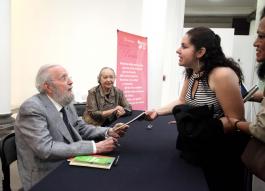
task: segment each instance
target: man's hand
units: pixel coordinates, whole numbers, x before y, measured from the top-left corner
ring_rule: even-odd
[[[118,138],[124,135],[126,132],[129,126],[123,123],[116,123],[114,127],[109,129],[108,131],[108,135],[114,137],[114,138]]]
[[[117,143],[117,139],[112,137],[110,137],[102,141],[95,143],[97,152],[98,154],[100,153],[104,153],[113,151],[116,147]]]

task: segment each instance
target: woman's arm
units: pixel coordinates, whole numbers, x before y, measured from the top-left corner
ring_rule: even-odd
[[[182,104],[185,104],[185,96],[187,91],[188,85],[188,80],[184,80],[184,81],[181,91],[179,98],[162,107],[155,110],[158,114],[159,115],[166,115],[171,113],[174,106]]]
[[[250,122],[244,121],[234,118],[229,118],[229,120],[231,124],[234,128],[236,130],[242,131],[248,134],[250,134],[249,125],[250,127]]]
[[[146,111],[147,118],[151,120],[155,119],[158,115],[166,115],[171,113],[174,106],[176,105],[185,104],[185,96],[187,91],[188,85],[188,81],[189,80],[185,79],[183,84],[179,98],[160,108],[154,110],[148,111]]]
[[[263,101],[261,104],[261,109],[256,116],[255,122],[250,122],[244,121],[234,118],[229,118],[229,119],[232,125],[233,123],[234,128],[249,134],[264,142],[265,142],[265,110],[264,106],[265,102]]]
[[[244,105],[240,90],[239,80],[237,76],[234,71],[230,68],[226,67],[218,67],[212,71],[209,77],[209,85],[212,90],[216,93],[216,96],[223,110],[224,114],[225,117],[222,117],[221,120],[223,123],[224,127],[224,131],[226,132],[234,129],[233,125],[229,122],[228,118],[232,117],[237,119],[244,120]]]

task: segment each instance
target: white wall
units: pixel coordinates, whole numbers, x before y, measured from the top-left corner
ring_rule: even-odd
[[[173,0],[155,0],[157,1],[149,0],[144,0],[143,27],[143,31],[148,38],[148,108],[150,109],[154,108],[159,107],[178,97],[178,95],[180,84],[177,60],[176,57],[176,42],[179,42],[182,34],[184,17],[185,1],[181,0],[177,1]],[[164,74],[166,77],[166,81],[162,81]]]
[[[253,75],[255,72],[255,64],[256,66],[255,57],[255,50],[253,46],[253,44],[255,36],[253,35],[235,35],[234,40],[234,45],[233,50],[234,48],[233,57],[240,65],[244,75],[245,79],[244,84],[245,82],[246,87],[249,88],[253,85],[254,81],[253,80]]]
[[[149,107],[160,105],[161,101],[161,86],[157,86],[157,81],[162,74],[164,51],[159,51],[169,46],[169,41],[176,38],[177,33],[171,33],[169,38],[165,38],[164,31],[176,31],[176,25],[171,26],[166,24],[168,19],[175,21],[176,14],[167,15],[168,8],[171,12],[178,11],[179,2],[184,4],[185,0],[178,1],[176,4],[174,0],[159,0],[155,1],[145,0],[58,0],[13,0],[11,8],[12,18],[11,25],[12,29],[11,38],[11,62],[12,66],[11,81],[11,108],[17,107],[27,98],[36,92],[34,85],[35,76],[39,67],[44,64],[54,63],[62,65],[68,69],[74,81],[74,91],[78,100],[86,97],[87,90],[93,86],[97,85],[96,78],[100,68],[107,66],[113,67],[116,71],[117,43],[117,29],[142,36],[148,37],[149,59],[149,85],[153,89],[149,94]],[[175,59],[170,61],[175,63]],[[170,6],[174,3],[174,7]],[[184,15],[184,8],[182,12]]]
[[[11,37],[10,32],[10,8],[11,4],[9,0],[1,0],[0,3],[0,89],[1,93],[0,98],[0,116],[6,115],[11,113],[10,106],[10,99],[11,101],[10,94],[11,89],[10,87],[11,83],[10,80],[11,74],[10,57],[11,53],[10,49],[10,42],[11,44],[10,37]],[[1,124],[4,124],[9,122],[5,122],[5,116],[3,121],[1,118]]]
[[[251,34],[253,35],[235,35],[234,40],[234,47],[233,58],[239,63],[244,75],[244,83],[247,89],[250,89],[253,85],[257,83],[257,79],[256,78],[254,79],[256,72],[255,68],[256,64],[255,57],[255,50],[253,46],[255,35]],[[254,113],[256,113],[257,109],[254,104],[255,103],[249,102],[248,101],[245,105],[245,116],[247,120],[253,121]]]
[[[74,82],[74,91],[82,94],[86,94],[88,89],[97,84],[96,77],[100,68],[104,66],[108,66],[113,67],[116,71],[117,43],[117,29],[118,29],[141,35],[142,0],[111,0],[109,1],[101,0],[15,0],[12,3],[12,49],[11,53],[12,57],[12,98],[11,103],[12,107],[19,106],[23,100],[35,93],[34,80],[37,71],[40,66],[44,64],[54,63],[63,65],[69,70]]]
[[[162,92],[163,92],[161,101],[161,105],[164,105],[178,98],[182,85],[183,77],[183,67],[178,66],[178,60],[176,52],[177,48],[180,46],[183,31],[184,21],[185,1],[176,1],[172,0],[168,5],[167,14],[167,18],[165,38],[167,39],[164,51],[164,55],[162,63],[163,63],[163,74],[166,78],[162,85]]]

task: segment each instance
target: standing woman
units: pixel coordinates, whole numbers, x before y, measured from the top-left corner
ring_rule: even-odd
[[[88,93],[86,107],[83,117],[85,121],[89,124],[104,126],[108,126],[118,118],[126,115],[130,115],[132,110],[131,106],[126,99],[122,91],[114,86],[115,77],[115,73],[113,69],[109,67],[103,67],[100,71],[98,77],[98,81],[99,85],[89,90]]]
[[[158,116],[172,113],[174,105],[187,104],[194,106],[200,106],[207,105],[213,109],[214,117],[220,119],[224,128],[224,138],[219,142],[220,147],[212,149],[216,157],[209,159],[202,166],[208,185],[211,191],[227,191],[231,190],[235,191],[239,191],[243,190],[244,168],[240,160],[241,149],[237,148],[234,143],[237,141],[232,135],[236,133],[234,128],[228,120],[228,117],[234,117],[238,119],[244,119],[244,107],[240,89],[240,84],[243,78],[240,66],[231,59],[226,58],[222,50],[220,43],[220,37],[207,27],[197,27],[188,31],[182,39],[181,46],[177,51],[179,58],[179,65],[185,67],[185,78],[179,98],[165,106],[151,111],[146,112],[148,119],[153,120]]]
[[[256,114],[256,118],[255,122],[249,122],[242,120],[239,118],[230,118],[231,123],[239,129],[247,133],[252,135],[258,139],[264,142],[265,142],[265,102],[264,95],[262,95],[262,100],[261,105],[261,109],[257,115]],[[265,8],[264,6],[261,16],[260,21],[257,32],[257,37],[253,45],[256,49],[256,61],[259,62],[257,73],[258,76],[260,80],[265,81]]]
[[[231,123],[237,128],[241,131],[251,135],[257,139],[263,142],[263,146],[264,148],[265,140],[265,108],[264,89],[263,91],[263,95],[259,97],[262,98],[261,105],[259,112],[256,114],[256,118],[252,122],[248,121],[245,121],[238,118],[230,118]],[[256,39],[253,44],[256,49],[256,60],[258,63],[257,74],[259,79],[264,82],[265,80],[265,7],[264,7],[261,14],[259,25],[257,31],[257,35]],[[263,180],[264,181],[259,183],[262,188],[265,188],[265,185],[264,172],[260,171],[260,174],[258,171],[263,168],[261,168],[258,164],[258,168],[252,167],[246,163],[246,164],[255,175]],[[259,153],[261,154],[263,153],[256,150],[262,148],[262,146],[259,147],[257,143],[257,145],[250,141],[250,145],[252,145],[256,147],[253,151],[254,155]],[[250,156],[250,158],[258,158],[260,164],[265,163],[264,158],[260,157]],[[244,154],[246,157],[250,147],[248,145]],[[253,182],[258,181],[256,180],[258,179],[254,178]],[[254,138],[252,141],[256,141]],[[248,161],[246,158],[245,162]]]

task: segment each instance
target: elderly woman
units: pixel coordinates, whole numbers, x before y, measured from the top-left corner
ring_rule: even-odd
[[[122,116],[129,115],[131,114],[131,106],[126,99],[122,91],[114,86],[115,77],[115,73],[113,69],[108,67],[105,67],[100,70],[98,77],[98,81],[99,85],[93,88],[88,91],[86,109],[83,116],[84,119],[87,123],[97,125],[106,126],[110,124],[118,118]]]

